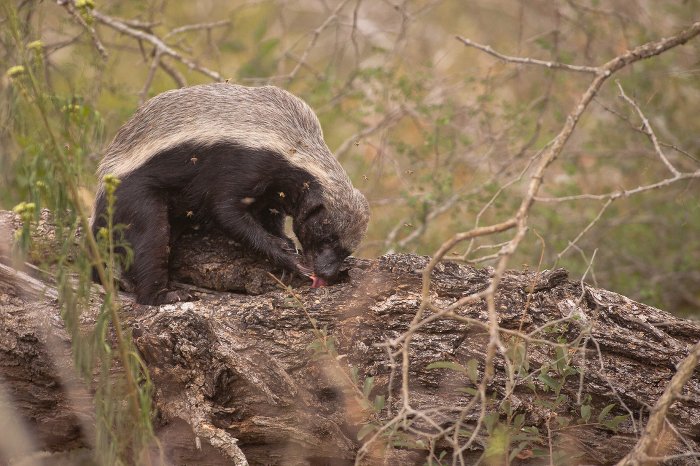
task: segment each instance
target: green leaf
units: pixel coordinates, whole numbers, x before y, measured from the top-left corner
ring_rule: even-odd
[[[264,21],[261,21],[253,32],[253,37],[255,42],[260,42],[267,31],[267,21],[262,20]]]
[[[477,383],[479,377],[478,368],[478,361],[475,359],[470,359],[467,363],[466,372],[469,379],[475,384]]]
[[[515,460],[517,455],[527,447],[529,446],[529,442],[521,442],[516,446],[518,447],[513,448],[509,456],[509,461],[512,462]]]
[[[376,412],[379,412],[384,408],[385,404],[385,396],[383,395],[377,395],[375,398],[374,405],[373,407]]]
[[[455,362],[449,361],[439,361],[431,363],[427,367],[427,369],[434,369],[443,368],[452,370],[463,373],[467,373],[467,369],[463,366]]]
[[[557,391],[559,388],[557,381],[547,374],[542,373],[538,376],[538,380],[542,382],[545,386],[553,390],[553,391]]]
[[[493,430],[498,420],[498,414],[496,413],[488,413],[484,418],[484,423],[488,432],[491,433]]]
[[[509,351],[514,365],[519,374],[523,375],[522,374],[529,371],[529,362],[527,358],[526,348],[523,342],[519,342],[512,347]]]
[[[499,410],[502,413],[509,417],[512,416],[512,409],[511,404],[509,399],[505,399],[501,404]]]
[[[358,373],[358,368],[354,366],[351,366],[350,369],[350,376],[355,385],[359,384],[358,383],[359,378]]]
[[[523,426],[525,418],[524,414],[519,414],[515,416],[514,420],[513,425],[516,429],[520,429]]]
[[[604,425],[608,428],[614,431],[617,431],[621,423],[627,420],[628,416],[629,415],[619,415],[609,420],[604,421],[603,424]]]
[[[313,350],[314,352],[320,350],[320,342],[317,340],[315,340],[313,341],[307,345],[306,349],[309,350]]]
[[[601,410],[601,411],[597,417],[598,422],[602,422],[613,408],[615,407],[615,404],[609,404]]]
[[[591,414],[591,406],[589,405],[581,405],[581,417],[586,423],[589,421]]]
[[[373,387],[374,381],[374,377],[368,377],[364,380],[363,387],[363,394],[366,398],[370,396],[369,395]]]
[[[557,371],[562,375],[564,370],[568,365],[568,356],[564,348],[558,346],[555,351],[556,357],[556,365]]]

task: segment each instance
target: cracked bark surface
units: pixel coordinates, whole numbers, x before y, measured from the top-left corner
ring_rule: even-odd
[[[405,332],[420,303],[421,272],[428,258],[409,254],[387,255],[374,260],[348,259],[340,284],[313,290],[300,278],[293,282],[303,308],[268,276],[269,265],[221,236],[184,235],[173,249],[173,276],[202,288],[216,288],[214,292],[198,292],[199,301],[156,307],[142,306],[125,299],[122,314],[148,367],[155,387],[156,429],[166,456],[174,464],[231,464],[235,440],[250,464],[352,464],[360,444],[356,434],[373,416],[361,408],[341,369],[356,366],[359,378],[374,377],[372,395],[387,395],[388,403],[377,420],[388,419],[401,403],[398,368],[390,391],[391,363],[383,343]],[[553,326],[538,338],[574,340],[584,328],[591,328],[586,349],[574,354],[573,365],[583,368],[583,393],[592,395],[593,418],[604,406],[614,403],[610,416],[628,414],[623,405],[633,411],[638,430],[640,409],[654,404],[692,344],[700,340],[700,325],[605,290],[569,280],[563,269],[540,273],[509,271],[496,297],[501,327],[528,332],[555,320],[577,316]],[[71,370],[70,344],[50,285],[0,263],[0,377],[18,417],[23,419],[39,450],[65,451],[88,445],[91,418],[90,395]],[[443,369],[426,369],[431,362],[477,360],[482,376],[486,329],[441,318],[422,327],[412,339],[410,372],[411,404],[415,409],[441,408],[433,418],[447,424],[471,397],[458,388],[474,387],[466,375]],[[611,464],[626,454],[637,441],[632,422],[627,419],[616,432],[594,422],[557,430],[558,446],[581,454],[580,464]],[[660,444],[665,454],[700,449],[700,372],[698,368],[671,410],[669,420],[685,438],[679,439],[670,429]],[[435,268],[431,290],[437,304],[446,305],[489,285],[490,271],[447,262]],[[520,383],[511,396],[512,406],[543,433],[554,414],[537,400],[550,395],[535,377],[536,393]],[[340,358],[333,363],[315,357],[308,347],[315,339],[310,317],[335,338]],[[425,452],[415,449],[378,450],[371,463],[386,453],[388,464],[424,464]],[[578,375],[569,378],[560,392],[569,398],[556,415],[578,419],[580,409],[575,403],[580,381]],[[552,347],[530,342],[527,354],[531,372],[555,359]],[[489,387],[494,395],[504,395],[504,360],[496,359],[497,376]],[[462,308],[458,314],[486,322],[485,302]],[[466,458],[477,459],[485,444],[480,437]],[[82,316],[86,325],[92,323],[100,297],[96,295],[92,311]],[[10,231],[18,226],[9,213],[0,217]],[[476,413],[467,417],[467,427],[476,420]]]

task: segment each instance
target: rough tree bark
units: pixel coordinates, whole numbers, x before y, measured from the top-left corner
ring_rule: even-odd
[[[300,282],[295,289],[303,306],[270,279],[266,263],[240,251],[236,244],[214,235],[205,237],[184,236],[172,252],[176,279],[220,291],[198,292],[199,301],[156,307],[140,306],[125,298],[122,312],[149,369],[155,386],[156,430],[167,458],[174,464],[231,464],[231,442],[237,442],[250,464],[352,464],[359,446],[357,432],[365,423],[389,418],[401,403],[398,382],[390,389],[391,362],[384,343],[406,331],[420,301],[421,273],[427,258],[408,254],[387,255],[374,260],[349,259],[340,284],[315,290]],[[700,325],[605,290],[569,280],[563,269],[539,273],[509,271],[498,293],[499,324],[506,329],[530,331],[546,323],[577,314],[576,318],[551,327],[546,338],[573,340],[585,328],[590,328],[586,349],[575,354],[573,363],[584,369],[582,392],[591,395],[594,414],[614,402],[613,416],[633,411],[638,431],[691,344],[700,340]],[[17,416],[23,420],[38,450],[64,451],[88,445],[91,420],[90,395],[71,370],[70,344],[51,285],[6,265],[0,264],[0,380]],[[411,404],[416,408],[441,407],[445,424],[471,397],[457,388],[473,386],[466,375],[443,369],[427,369],[428,364],[441,360],[465,362],[473,358],[482,366],[487,335],[484,329],[441,318],[418,330],[411,347]],[[557,430],[558,444],[582,454],[581,464],[611,464],[626,454],[637,441],[633,425],[628,419],[615,432],[597,423]],[[660,455],[700,449],[700,375],[698,369],[669,413],[672,425],[659,441]],[[431,292],[444,304],[488,286],[490,271],[447,262],[436,267]],[[537,393],[521,385],[510,398],[515,411],[526,414],[526,425],[545,431],[554,414],[540,403],[546,392],[534,376]],[[369,375],[375,378],[371,395],[387,394],[389,402],[377,417],[361,407],[346,374],[349,365],[358,369],[360,382]],[[334,337],[340,357],[332,361],[314,356],[308,347],[314,340],[312,320]],[[388,453],[380,447],[368,463],[387,455],[388,464],[424,464],[425,452],[418,449],[396,449]],[[531,343],[527,352],[531,371],[553,360],[554,350],[546,345]],[[579,375],[569,378],[561,392],[569,397],[566,406],[573,420],[580,416],[575,401],[579,390]],[[458,314],[486,321],[484,302],[461,309]],[[491,388],[496,395],[503,395],[503,360]],[[481,437],[466,458],[476,459],[485,446]],[[0,221],[17,229],[17,219],[4,212]],[[83,316],[87,325],[94,317],[94,311]],[[400,380],[400,367],[396,367],[395,380]]]

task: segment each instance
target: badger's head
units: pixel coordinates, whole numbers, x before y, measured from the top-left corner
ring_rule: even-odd
[[[358,247],[366,232],[369,219],[369,206],[367,200],[357,189],[352,188],[345,196],[332,195],[313,196],[304,203],[304,207],[294,221],[293,229],[303,248],[304,259],[307,265],[312,268],[315,276],[314,285],[323,284],[336,278],[343,260],[348,256]]]

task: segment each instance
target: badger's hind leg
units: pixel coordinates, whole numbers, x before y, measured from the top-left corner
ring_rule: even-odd
[[[162,195],[155,194],[151,196],[142,196],[135,202],[128,202],[128,199],[121,199],[120,207],[129,212],[120,212],[125,218],[126,227],[125,236],[133,250],[133,262],[125,274],[134,282],[137,302],[142,304],[157,305],[184,301],[193,299],[187,291],[171,289],[169,282],[168,267],[170,248],[170,227],[167,202]]]

